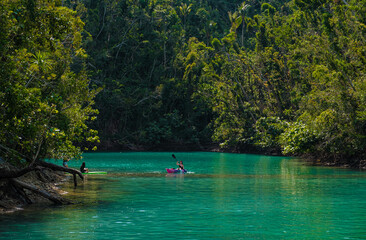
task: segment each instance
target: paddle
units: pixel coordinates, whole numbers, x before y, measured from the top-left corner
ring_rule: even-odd
[[[174,154],[172,154],[172,157],[176,160],[177,160]],[[179,168],[178,167],[178,169],[179,169]]]
[[[172,157],[176,160],[177,160],[174,154],[172,154]]]

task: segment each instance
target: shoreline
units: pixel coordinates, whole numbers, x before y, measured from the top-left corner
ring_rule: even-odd
[[[99,150],[95,152],[211,152],[228,153],[249,154],[253,154],[269,156],[274,156],[293,157],[301,159],[305,162],[310,166],[337,167],[350,169],[355,170],[366,170],[366,159],[362,159],[361,156],[358,158],[351,159],[347,161],[344,159],[321,159],[321,157],[316,157],[310,154],[296,155],[283,155],[280,149],[263,149],[252,147],[245,148],[241,147],[235,148],[235,147],[223,149],[219,145],[214,143],[198,144],[180,144],[176,143],[162,144],[152,146],[129,144],[120,144],[108,142],[105,144],[97,146]]]
[[[18,196],[14,196],[14,194],[4,195],[3,194],[7,189],[5,185],[7,184],[7,180],[0,180],[0,195],[3,195],[3,199],[0,200],[0,215],[5,214],[11,214],[15,212],[24,210],[26,208],[35,204],[41,204],[54,205],[51,201],[39,195],[32,193],[31,191],[25,190],[26,195],[31,201],[31,203],[26,203],[23,198]],[[18,178],[25,182],[30,183],[40,189],[58,197],[63,198],[62,196],[67,195],[67,193],[59,187],[68,180],[68,177],[61,172],[47,171],[46,175],[47,181],[38,175],[34,172],[30,172]]]

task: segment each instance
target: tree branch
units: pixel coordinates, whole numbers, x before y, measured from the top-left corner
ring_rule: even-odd
[[[74,177],[74,184],[75,188],[77,186],[76,175],[78,175],[83,181],[84,179],[84,177],[81,172],[75,169],[65,167],[50,163],[42,161],[37,161],[36,164],[37,165],[51,169],[51,170],[60,171],[71,173]]]
[[[53,170],[67,172],[73,174],[77,174],[83,181],[84,177],[81,172],[75,169],[65,167],[50,163],[42,161],[38,161],[37,160],[36,165],[48,168]]]
[[[41,149],[43,142],[43,136],[39,144],[36,154],[33,158],[30,164],[29,164],[30,166],[34,165],[34,164],[37,159]]]

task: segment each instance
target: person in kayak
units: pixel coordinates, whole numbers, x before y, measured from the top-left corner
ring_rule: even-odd
[[[86,173],[89,172],[88,168],[85,168],[86,164],[85,166],[85,162],[83,162],[80,168],[80,172],[82,173]]]
[[[176,164],[178,165],[178,169],[180,170],[184,170],[184,166],[182,161],[179,162],[178,160]]]

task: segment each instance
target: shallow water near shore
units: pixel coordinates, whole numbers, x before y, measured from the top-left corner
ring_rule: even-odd
[[[176,167],[175,162],[170,153],[153,152],[133,153],[84,153],[84,160],[90,171],[107,171],[108,175],[87,175],[84,182],[79,182],[79,186],[74,190],[72,179],[59,187],[68,192],[66,196],[77,204],[67,206],[33,206],[22,211],[0,216],[0,239],[164,239],[366,239],[366,172],[343,169],[307,166],[302,162],[293,158],[240,154],[194,152],[174,153],[178,160],[183,160],[188,174],[167,174],[165,168]],[[68,166],[78,168],[82,162],[70,162]]]

